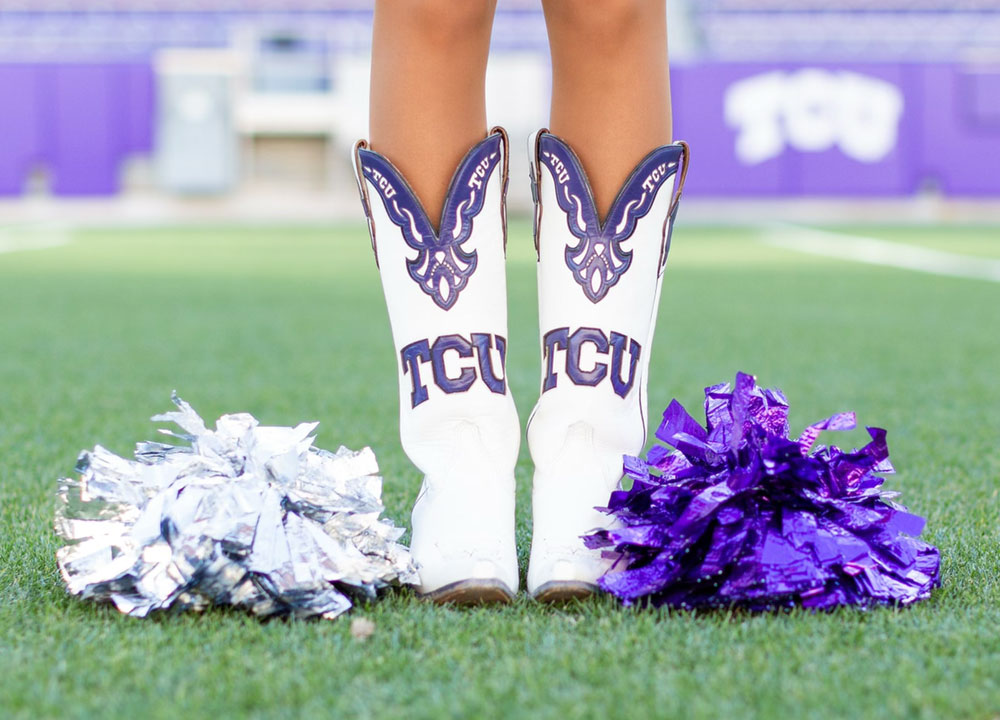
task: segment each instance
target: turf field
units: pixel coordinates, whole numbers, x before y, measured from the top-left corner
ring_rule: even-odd
[[[387,515],[404,524],[420,479],[398,447],[393,351],[378,280],[362,226],[336,228],[90,230],[73,233],[63,247],[0,254],[0,707],[4,717],[222,717],[234,714],[317,717],[868,717],[996,717],[1000,711],[1000,450],[1000,283],[943,277],[811,256],[761,244],[754,229],[678,228],[665,287],[651,375],[651,408],[662,408],[675,396],[697,415],[702,388],[745,370],[789,395],[793,431],[836,411],[855,409],[861,422],[886,427],[898,474],[887,482],[911,509],[929,518],[925,537],[942,550],[943,586],[929,602],[911,609],[763,615],[717,612],[696,615],[620,608],[607,596],[554,609],[523,598],[510,608],[462,610],[431,606],[402,591],[354,612],[375,622],[375,634],[365,642],[351,638],[348,621],[263,623],[234,611],[138,620],[67,597],[55,567],[51,524],[55,479],[71,471],[78,452],[99,442],[122,454],[155,432],[148,416],[167,409],[174,388],[210,421],[224,412],[250,411],[268,425],[320,420],[319,447],[373,445],[385,472]],[[533,256],[528,227],[515,223],[510,240],[510,381],[523,420],[537,395],[538,367]],[[988,258],[1000,258],[1000,232],[995,228],[868,228],[850,229],[870,237]],[[521,569],[529,547],[530,463],[524,447],[518,467]]]

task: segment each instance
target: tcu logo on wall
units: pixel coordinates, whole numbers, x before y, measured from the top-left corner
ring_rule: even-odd
[[[881,79],[852,72],[805,68],[794,72],[774,71],[744,79],[730,85],[724,96],[726,123],[738,131],[735,149],[738,159],[749,166],[780,156],[787,146],[802,152],[821,152],[837,147],[847,156],[860,162],[875,163],[885,158],[896,146],[904,104],[902,92],[893,84]]]

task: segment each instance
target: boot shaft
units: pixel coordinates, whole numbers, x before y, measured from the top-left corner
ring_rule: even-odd
[[[445,417],[472,416],[505,422],[512,402],[506,379],[507,327],[505,260],[506,230],[505,196],[508,162],[506,133],[498,127],[466,154],[452,178],[437,232],[410,186],[390,161],[360,142],[355,149],[356,171],[386,301],[395,348],[399,382],[401,422],[414,433],[403,432],[405,444],[410,436],[419,435],[421,444],[428,441],[423,430]]]
[[[626,444],[622,451],[638,451],[645,439],[645,398],[647,374],[661,286],[683,179],[686,172],[688,150],[684,142],[657,148],[640,161],[622,186],[604,222],[599,219],[587,175],[572,149],[557,137],[541,130],[529,140],[532,180],[536,202],[535,218],[542,368],[539,403],[534,413],[568,415],[563,421],[608,417],[606,433],[620,436],[620,440],[609,439],[614,445]]]
[[[390,161],[360,141],[355,148],[355,169],[388,310],[396,359],[400,409],[400,437],[403,450],[425,477],[412,512],[412,554],[420,565],[421,591],[435,599],[510,598],[518,587],[514,525],[514,469],[520,442],[519,421],[506,379],[507,323],[505,260],[506,228],[505,203],[508,161],[506,133],[498,127],[466,153],[451,180],[437,232],[406,179]]]

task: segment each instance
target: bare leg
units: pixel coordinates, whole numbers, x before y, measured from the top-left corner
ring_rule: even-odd
[[[543,0],[552,57],[553,79],[550,131],[563,139],[577,152],[592,184],[598,211],[602,218],[607,214],[618,190],[635,165],[651,150],[672,140],[672,131],[667,51],[666,0]]]
[[[545,211],[537,215],[539,317],[543,365],[542,391],[526,433],[534,467],[532,498],[533,534],[527,581],[529,592],[539,601],[556,602],[598,591],[599,578],[610,569],[611,561],[583,544],[579,537],[596,527],[607,527],[609,519],[593,508],[604,505],[622,476],[621,457],[641,451],[646,432],[646,387],[667,236],[673,175],[680,167],[682,148],[670,146],[671,128],[666,39],[666,0],[542,0],[552,52],[553,86],[550,129],[574,149],[587,172],[599,215],[606,219],[616,194],[639,162],[655,149],[650,165],[632,183],[629,207],[635,207],[634,222],[620,222],[628,213],[620,209],[607,229],[594,227],[592,216],[578,203],[562,207],[584,180],[561,142],[539,135],[538,193]],[[589,344],[604,361],[580,363],[582,345]],[[635,354],[625,363],[626,344]]]
[[[433,224],[437,227],[448,184],[460,160],[472,145],[486,137],[485,75],[496,0],[377,0],[374,15],[370,107],[370,139],[372,149],[389,158],[411,185]]]
[[[400,438],[402,449],[425,478],[412,510],[411,553],[420,568],[419,593],[434,602],[463,604],[513,601],[519,586],[515,532],[515,468],[521,434],[516,409],[503,372],[507,319],[503,221],[504,141],[500,135],[486,137],[485,76],[495,0],[376,0],[372,70],[370,152],[360,147],[355,159],[370,221],[382,283],[392,331],[400,393]],[[452,218],[467,235],[444,238],[438,247],[419,236],[427,227],[401,219],[413,209],[409,193],[395,191],[404,181],[383,163],[387,156],[419,197],[432,223],[439,218],[450,181],[467,150],[482,141],[482,148],[458,182],[456,200],[466,209],[476,204],[474,224],[458,212]],[[444,374],[441,362],[447,349],[462,359],[461,378]],[[418,245],[421,262],[412,262]]]

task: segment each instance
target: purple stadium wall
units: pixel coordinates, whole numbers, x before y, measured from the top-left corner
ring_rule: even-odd
[[[154,79],[149,63],[49,63],[29,64],[0,64],[0,97],[7,98],[0,116],[0,195],[20,195],[33,168],[42,167],[49,173],[51,191],[59,196],[108,195],[118,192],[121,165],[130,154],[149,154],[153,148]]]
[[[1000,71],[984,72],[953,64],[707,64],[673,71],[676,136],[688,139],[697,155],[689,181],[690,192],[702,195],[744,196],[749,195],[819,196],[910,195],[929,185],[950,196],[1000,196]],[[749,136],[749,147],[739,144]]]
[[[689,193],[698,196],[908,196],[929,185],[950,196],[1000,196],[1000,68],[988,72],[953,64],[776,64],[710,63],[673,69],[675,133],[691,142],[696,158],[689,181]],[[47,168],[53,193],[61,196],[114,194],[118,189],[122,163],[128,155],[151,153],[154,133],[154,76],[147,62],[75,64],[0,64],[0,97],[7,99],[0,115],[0,195],[21,195],[33,167]]]

